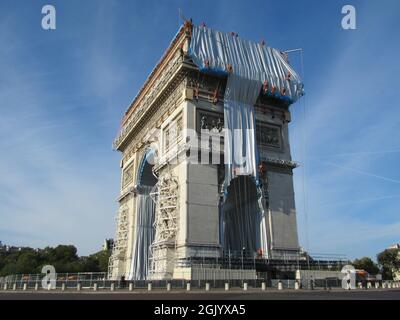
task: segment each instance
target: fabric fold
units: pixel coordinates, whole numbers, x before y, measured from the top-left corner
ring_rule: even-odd
[[[298,100],[304,93],[300,78],[285,59],[284,54],[275,49],[240,38],[235,34],[227,34],[204,27],[193,26],[189,53],[193,61],[201,71],[227,75],[227,81],[224,97],[224,147],[225,177],[223,189],[223,200],[219,207],[220,215],[220,238],[221,244],[225,250],[242,250],[246,248],[252,252],[267,252],[268,247],[266,213],[263,205],[262,190],[258,180],[258,170],[259,162],[256,138],[256,123],[254,106],[262,90],[266,95],[292,103]],[[231,192],[238,193],[235,197],[228,195],[228,187]],[[251,176],[255,186],[251,186],[247,178]],[[244,190],[247,199],[241,198]],[[235,178],[240,178],[231,184]]]

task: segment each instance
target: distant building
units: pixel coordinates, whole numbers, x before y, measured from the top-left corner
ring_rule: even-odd
[[[17,252],[21,251],[25,249],[30,249],[27,247],[20,247],[7,245],[3,244],[0,240],[0,252],[6,252],[10,253],[13,252]]]
[[[395,244],[391,246],[390,246],[386,249],[395,249],[400,250],[400,243],[396,243],[398,244]]]
[[[105,239],[103,244],[102,249],[104,251],[112,250],[114,242],[114,240],[112,239]]]

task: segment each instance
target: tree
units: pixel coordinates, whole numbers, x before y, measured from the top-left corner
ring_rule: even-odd
[[[45,265],[49,264],[54,266],[58,274],[59,273],[76,272],[80,272],[79,258],[77,254],[77,250],[75,246],[71,245],[60,245],[54,248],[46,247],[41,253],[41,258],[40,269]],[[41,270],[37,270],[37,272],[41,273]]]
[[[2,276],[14,273],[23,274],[36,273],[36,269],[38,265],[38,255],[34,250],[30,249],[25,249],[20,251],[8,253],[7,252],[2,254],[2,264],[1,262],[2,267],[0,271],[0,275]]]
[[[92,255],[81,257],[78,256],[76,247],[71,245],[60,245],[55,248],[49,247],[37,251],[30,248],[25,248],[18,251],[4,252],[0,252],[0,276],[4,276],[14,274],[32,274],[41,273],[42,267],[46,265],[53,265],[58,273],[96,272],[107,272],[108,266],[108,261],[111,254],[111,250],[107,251],[100,251]]]
[[[91,256],[85,257],[81,257],[79,263],[79,268],[81,272],[99,272],[99,265],[97,259],[94,258],[92,254]]]
[[[111,250],[102,250],[92,255],[98,262],[99,273],[100,272],[106,272],[108,271],[108,267],[109,259],[111,255]]]
[[[369,274],[374,275],[378,274],[379,272],[379,268],[377,264],[373,262],[373,261],[371,258],[367,257],[362,257],[364,258],[356,259],[352,262],[352,265],[357,269],[361,269],[367,271]]]
[[[378,262],[382,269],[382,274],[385,279],[393,279],[393,271],[400,269],[400,250],[398,249],[387,249],[377,255],[377,258]]]
[[[36,270],[38,266],[38,256],[36,252],[32,251],[25,251],[27,252],[22,252],[20,256],[18,258],[16,268],[16,272],[20,274],[28,274],[35,273]]]
[[[100,251],[87,257],[82,257],[80,258],[81,268],[83,272],[107,272],[108,270],[108,263],[111,252],[111,251],[106,250],[108,251]]]

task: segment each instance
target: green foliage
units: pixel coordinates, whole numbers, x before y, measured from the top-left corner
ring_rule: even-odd
[[[384,278],[389,280],[393,279],[393,271],[395,270],[399,270],[400,268],[400,250],[396,249],[387,249],[377,255],[377,258],[378,262],[382,269],[382,274]]]
[[[99,268],[99,272],[107,272],[108,270],[108,264],[111,253],[111,250],[107,250],[107,251],[102,250],[89,257],[93,257],[97,262],[98,268]]]
[[[368,257],[362,257],[364,258],[356,259],[352,262],[352,265],[357,269],[361,269],[367,271],[370,275],[374,275],[378,274],[380,270],[379,269],[378,265],[375,263],[374,263],[372,259]]]
[[[95,272],[107,272],[108,262],[111,252],[109,251],[101,251],[86,257],[84,256],[80,257],[78,256],[76,247],[69,245],[60,245],[54,248],[48,247],[41,250],[35,250],[28,248],[13,252],[0,252],[0,276],[3,276],[13,274],[30,274],[41,273],[41,270],[44,265],[53,265],[58,273]]]

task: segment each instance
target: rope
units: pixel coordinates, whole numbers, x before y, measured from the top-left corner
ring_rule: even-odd
[[[310,249],[309,244],[309,237],[308,214],[308,206],[307,183],[307,140],[306,123],[307,119],[306,112],[306,95],[304,95],[302,103],[303,125],[302,132],[303,148],[302,153],[303,151],[303,180],[302,184],[303,192],[303,208],[305,220],[305,234],[306,250],[308,253]],[[303,81],[305,81],[304,65],[303,50],[301,48],[300,53],[300,64],[301,72]],[[309,265],[309,260],[307,257],[307,261]]]

